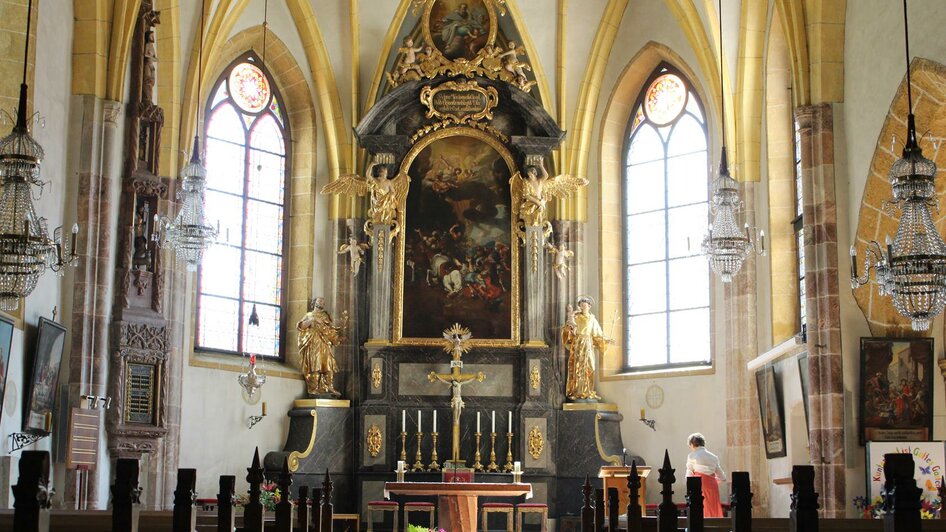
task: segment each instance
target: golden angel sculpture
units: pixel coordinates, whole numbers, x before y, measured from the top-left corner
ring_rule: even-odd
[[[357,277],[360,271],[360,267],[364,262],[364,255],[369,246],[367,244],[359,242],[353,235],[349,235],[348,241],[340,246],[337,255],[345,254],[349,255],[350,266],[350,270],[353,275]]]
[[[324,308],[324,298],[318,297],[313,300],[311,308],[297,324],[299,335],[298,344],[300,355],[301,369],[305,379],[308,393],[314,395],[324,395],[341,396],[334,388],[334,375],[339,369],[334,353],[335,348],[344,338],[344,332],[347,327],[348,317],[347,312],[342,312],[342,326],[335,326],[331,316]]]
[[[591,312],[591,307],[594,302],[590,296],[580,296],[576,302],[579,310],[574,310],[570,304],[567,308],[567,320],[562,330],[562,342],[569,354],[567,365],[566,396],[569,400],[588,400],[595,401],[600,398],[595,391],[595,369],[596,349],[603,353],[612,340],[604,336],[600,323]]]
[[[514,191],[513,197],[520,197],[519,216],[527,227],[540,227],[546,224],[546,210],[548,201],[553,197],[562,198],[588,184],[587,179],[566,174],[550,177],[543,164],[527,166],[525,177],[518,171],[510,180],[510,185],[520,193],[516,194]]]
[[[376,228],[389,228],[388,238],[393,239],[400,231],[397,215],[399,206],[404,204],[409,189],[410,177],[405,173],[400,173],[392,178],[388,179],[388,165],[379,163],[376,156],[366,170],[366,177],[355,174],[345,174],[325,185],[321,191],[322,195],[345,194],[361,196],[370,195],[370,204],[364,229],[371,239]],[[379,271],[383,265],[383,243],[375,241],[375,249]],[[378,167],[377,176],[373,172]]]

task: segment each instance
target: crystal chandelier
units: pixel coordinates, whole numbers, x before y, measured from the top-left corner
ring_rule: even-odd
[[[67,244],[62,243],[62,227],[57,228],[54,232],[54,237],[50,240],[45,218],[38,216],[33,205],[33,186],[41,193],[43,184],[39,178],[41,162],[44,156],[43,148],[31,137],[28,126],[27,103],[28,88],[26,75],[32,7],[32,0],[28,2],[26,41],[23,74],[15,122],[12,132],[0,140],[0,181],[2,188],[0,195],[0,310],[9,311],[18,309],[20,299],[28,296],[35,288],[39,278],[48,268],[60,275],[66,265],[76,265],[77,257],[75,253],[78,225],[73,225],[71,242]]]
[[[875,281],[882,296],[890,296],[897,311],[910,320],[913,331],[928,331],[933,318],[942,312],[946,303],[946,245],[934,225],[930,207],[936,205],[935,175],[937,165],[923,155],[917,139],[914,115],[912,111],[912,97],[906,0],[904,0],[904,21],[906,48],[908,109],[907,136],[901,158],[894,162],[889,173],[893,198],[888,204],[899,207],[901,215],[893,242],[887,235],[884,249],[874,240],[867,245],[864,276],[858,276],[856,246],[850,246],[852,290],[868,283],[871,268],[875,269]]]
[[[206,222],[205,210],[206,168],[201,158],[199,134],[195,134],[191,158],[181,171],[181,188],[176,195],[181,208],[174,220],[164,217],[155,216],[157,230],[153,238],[161,248],[170,248],[175,250],[178,260],[185,262],[188,271],[196,271],[206,249],[215,242],[219,232],[219,221],[217,228]],[[203,16],[205,0],[202,0],[200,28],[201,35],[198,58],[197,113],[197,131],[200,127],[200,89],[202,81],[202,57],[204,22]]]
[[[743,204],[738,192],[738,182],[730,175],[725,144],[725,123],[722,57],[722,15],[720,1],[719,6],[719,39],[720,61],[721,113],[722,146],[718,177],[713,182],[713,195],[710,204],[713,220],[702,242],[702,252],[706,257],[713,271],[717,273],[725,284],[731,282],[733,276],[739,272],[745,259],[756,249],[748,223],[741,228],[736,220],[736,213],[742,208]],[[764,232],[760,231],[758,251],[759,255],[765,255]]]

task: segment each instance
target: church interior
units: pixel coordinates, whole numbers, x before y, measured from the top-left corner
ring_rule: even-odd
[[[415,485],[463,480],[495,485],[499,514],[521,502],[540,514],[542,530],[577,530],[586,479],[599,489],[633,463],[647,480],[639,503],[646,514],[659,507],[663,480],[682,502],[690,474],[700,476],[727,512],[737,473],[748,472],[753,517],[787,519],[793,507],[793,466],[811,466],[822,519],[869,519],[881,505],[885,453],[913,454],[924,517],[939,516],[946,459],[944,324],[946,257],[942,144],[946,137],[946,2],[933,0],[1,0],[0,10],[0,508],[12,509],[20,464],[29,451],[47,451],[52,510],[107,510],[119,460],[137,460],[142,510],[170,511],[180,468],[196,468],[195,499],[216,497],[220,475],[235,475],[237,499],[248,492],[244,474],[255,453],[270,481],[287,467],[297,488],[334,481],[334,509],[371,531],[429,522],[413,513],[394,524],[384,505],[439,499]],[[473,531],[481,508],[445,508],[441,492],[435,518]],[[489,515],[490,529],[503,525],[503,515]],[[706,474],[700,456],[719,460]],[[665,455],[677,472],[665,480]]]

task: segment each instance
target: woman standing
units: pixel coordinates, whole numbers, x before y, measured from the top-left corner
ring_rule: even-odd
[[[686,468],[687,476],[696,476],[702,479],[702,486],[704,517],[723,517],[718,484],[727,480],[726,476],[720,465],[718,457],[705,448],[705,437],[699,433],[693,433],[687,440],[692,451],[688,455]]]

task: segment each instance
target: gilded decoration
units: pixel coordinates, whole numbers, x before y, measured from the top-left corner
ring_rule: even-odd
[[[538,426],[533,426],[528,434],[527,445],[528,443],[528,451],[533,459],[539,459],[544,449],[544,439]]]
[[[519,57],[525,55],[525,49],[512,40],[503,45],[497,42],[498,26],[498,16],[506,15],[505,0],[414,0],[414,15],[423,10],[420,25],[423,42],[415,42],[413,35],[405,37],[398,51],[399,55],[392,72],[386,73],[389,82],[393,87],[408,81],[443,76],[464,76],[469,78],[480,76],[509,83],[528,93],[536,83],[525,74],[532,71],[531,66]]]
[[[371,372],[371,378],[372,388],[376,390],[380,389],[381,385],[382,377],[382,371],[380,365],[375,365]]]
[[[387,239],[392,239],[400,233],[401,226],[398,220],[398,208],[404,204],[409,187],[410,177],[405,173],[399,173],[392,178],[388,178],[389,168],[392,159],[387,156],[376,155],[367,168],[364,176],[353,174],[342,175],[325,185],[321,191],[322,195],[345,194],[359,196],[370,195],[370,206],[364,228],[369,237],[375,240],[375,256],[377,257],[378,271],[382,269],[384,260],[383,243],[378,238],[374,238],[374,229],[387,229]],[[340,253],[348,252],[357,253],[357,246],[354,251],[340,249]],[[378,167],[377,176],[373,170]]]
[[[383,437],[380,429],[377,425],[373,424],[367,429],[366,440],[366,445],[369,455],[373,458],[377,457],[380,454],[383,442]]]
[[[474,79],[464,81],[451,81],[435,86],[425,86],[420,93],[420,102],[428,109],[425,117],[430,118],[449,120],[456,124],[460,124],[471,121],[492,120],[493,116],[492,110],[499,102],[498,91],[493,87],[480,87]]]
[[[475,128],[460,126],[433,132],[413,146],[403,160],[400,173],[410,176],[410,192],[398,208],[399,226],[404,228],[403,237],[398,239],[394,279],[394,308],[393,339],[395,343],[413,345],[439,345],[442,341],[442,330],[461,320],[473,331],[475,339],[469,341],[470,346],[509,346],[519,344],[519,277],[519,251],[513,240],[520,202],[516,192],[507,186],[516,166],[512,155],[498,139]]]
[[[540,387],[541,379],[539,367],[536,365],[531,368],[529,380],[530,385],[533,390],[538,390]]]

